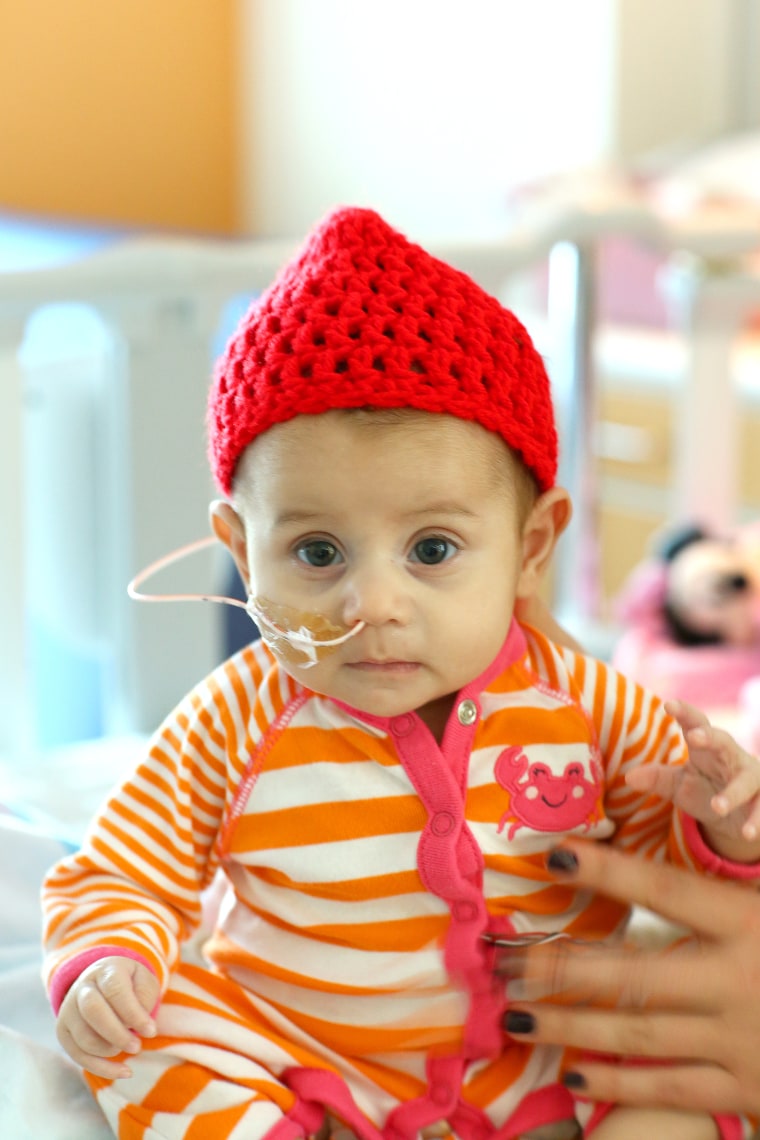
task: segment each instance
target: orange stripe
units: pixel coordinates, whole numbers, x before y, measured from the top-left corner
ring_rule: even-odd
[[[296,891],[310,897],[344,900],[358,900],[362,901],[379,899],[426,891],[416,870],[374,875],[363,878],[322,883],[311,883],[293,879],[284,873],[274,868],[249,868],[249,873],[262,881],[284,889]]]
[[[154,1111],[142,1109],[139,1105],[130,1105],[120,1111],[118,1121],[118,1134],[119,1140],[144,1140],[145,1135],[152,1122],[154,1115]]]
[[[372,1060],[359,1057],[352,1057],[352,1065],[363,1074],[369,1080],[403,1104],[420,1096],[426,1091],[427,1083],[416,1078],[411,1074],[393,1069],[385,1065],[378,1064]]]
[[[182,1140],[217,1140],[224,1140],[231,1135],[249,1110],[250,1106],[250,1099],[242,1104],[222,1109],[195,1117],[185,1133]],[[287,1107],[290,1108],[295,1101],[295,1095],[288,1090],[284,1090],[290,1103]],[[256,1100],[265,1099],[257,1096]]]
[[[484,865],[489,869],[505,875],[516,875],[522,880],[527,880],[539,883],[556,885],[556,877],[549,873],[546,867],[546,851],[531,854],[515,855],[504,852],[489,854],[484,854]]]
[[[275,811],[242,815],[233,834],[230,850],[234,852],[251,852],[264,849],[287,848],[320,843],[336,843],[347,840],[381,835],[420,832],[427,820],[427,813],[415,795],[394,797],[381,797],[344,803],[323,803],[301,807],[291,807]]]
[[[166,848],[167,832],[146,818],[145,814],[131,805],[131,800],[163,819],[172,838],[172,844],[193,846],[197,844],[199,828],[194,832],[191,825],[182,826],[182,821],[193,820],[188,814],[185,805],[178,803],[176,813],[172,813],[161,801],[148,796],[137,787],[131,784],[125,788],[125,793],[121,799],[111,801],[107,809],[109,813],[123,821],[134,829],[132,843],[135,836],[148,836],[162,848]],[[213,833],[212,829],[205,827],[206,833]]]
[[[251,702],[248,687],[241,676],[240,672],[228,663],[224,672],[236,703],[239,716],[243,726],[247,723],[251,714]],[[253,690],[255,700],[260,684],[256,684]],[[227,700],[231,705],[231,699],[228,694]]]
[[[176,814],[162,801],[150,795],[135,783],[128,783],[122,791],[123,798],[109,802],[108,809],[121,817],[136,824],[139,830],[152,835],[154,839],[160,835],[162,844],[165,842],[165,835],[147,822],[145,815],[128,806],[129,800],[165,822],[179,841],[186,843],[192,842],[193,834],[190,828],[180,826],[181,815]],[[152,783],[158,791],[159,781],[149,779],[145,782]]]
[[[135,863],[124,858],[107,844],[105,838],[102,834],[92,836],[93,849],[97,851],[116,867],[127,879],[135,882],[138,891],[137,898],[142,887],[152,891],[155,886],[150,879],[137,874]],[[187,900],[168,893],[162,887],[162,899],[169,906],[182,910],[187,906]],[[176,880],[177,876],[171,874],[171,868],[163,864],[158,863],[143,853],[144,862],[155,870],[165,874],[167,878]],[[118,834],[115,830],[109,826],[107,820],[102,820],[102,830]],[[185,885],[192,884],[193,880],[187,879]]]
[[[258,957],[249,950],[244,950],[221,932],[216,932],[207,945],[207,952],[217,967],[227,969],[238,966],[247,970],[256,971],[266,977],[286,982],[295,986],[327,994],[331,993],[350,996],[381,995],[394,991],[386,985],[376,986],[372,984],[373,978],[368,975],[363,985],[350,985],[321,978],[317,983],[312,976],[299,973],[284,966]],[[176,999],[172,993],[172,1001]]]
[[[403,953],[415,951],[434,944],[440,945],[450,922],[448,913],[432,916],[412,917],[366,923],[302,924],[297,927],[278,919],[274,916],[249,905],[251,912],[265,918],[269,925],[324,942],[327,946],[333,944],[364,952],[378,952],[397,951]]]
[[[155,885],[147,875],[138,871],[138,862],[148,866],[159,873],[183,892],[196,892],[198,887],[197,877],[192,873],[194,869],[179,862],[162,861],[142,846],[133,861],[128,862],[111,847],[106,845],[110,836],[128,850],[132,839],[127,831],[122,831],[116,822],[104,816],[101,820],[101,833],[100,838],[112,861],[118,865],[122,871],[129,870],[128,878],[146,887],[155,893]],[[162,898],[182,910],[187,904],[187,900],[171,893],[162,885],[160,889]],[[160,854],[168,857],[171,853],[164,847]],[[126,813],[128,819],[131,813]],[[146,829],[150,833],[153,829]]]
[[[277,770],[303,766],[323,759],[335,764],[368,761],[384,766],[398,768],[400,764],[392,744],[387,738],[369,737],[367,733],[352,728],[324,729],[311,725],[290,726],[288,730],[288,746],[271,753],[266,765],[269,770]]]
[[[199,694],[194,694],[193,705],[196,724],[204,730],[209,741],[220,753],[224,755],[226,744],[225,739],[216,722],[212,709],[202,702]],[[185,714],[180,713],[177,722],[186,735],[199,732],[197,728],[192,728],[191,723]]]
[[[364,1025],[356,1026],[345,1026],[311,1017],[272,1002],[271,1005],[298,1027],[323,1044],[327,1049],[336,1050],[343,1056],[352,1057],[407,1051],[411,1048],[423,1050],[443,1046],[455,1053],[462,1048],[462,1028],[458,1025],[435,1027],[403,1025],[395,1029]]]
[[[584,655],[577,655],[574,659],[574,668],[572,673],[572,677],[582,693],[584,689],[587,679],[588,663]]]
[[[467,1082],[466,1089],[466,1101],[480,1108],[485,1108],[500,1096],[518,1080],[531,1056],[533,1051],[532,1047],[510,1041],[509,1048]]]
[[[576,938],[597,941],[610,935],[628,912],[629,907],[608,899],[603,896],[596,896],[590,900],[588,906],[572,921],[566,926],[566,932]]]
[[[500,713],[487,720],[477,742],[478,747],[511,744],[525,746],[538,743],[562,744],[589,740],[589,725],[581,710],[575,705],[558,704],[548,709],[531,706],[511,708],[503,714],[508,720],[508,740],[506,736],[504,723],[499,724]]]
[[[163,1072],[147,1095],[143,1098],[142,1108],[157,1112],[182,1113],[187,1107],[208,1085],[214,1078],[209,1071],[191,1063],[184,1063]]]
[[[238,745],[238,732],[237,725],[228,705],[225,692],[220,685],[218,677],[212,674],[208,679],[209,692],[222,726],[225,745],[225,750],[229,752],[236,752]]]
[[[225,1019],[244,1030],[249,1030],[258,1036],[264,1037],[293,1058],[293,1064],[308,1067],[318,1066],[329,1071],[337,1071],[334,1067],[305,1047],[292,1040],[270,1022],[245,997],[245,992],[240,986],[218,975],[211,975],[210,987],[227,991],[237,990],[237,994],[231,993],[228,1000],[229,1012],[190,994],[170,990],[164,1001],[181,1007],[207,1013],[217,1018]],[[265,1087],[267,1082],[255,1079],[240,1079],[239,1083],[244,1084],[248,1087]],[[145,1050],[164,1048],[161,1039],[155,1038],[144,1043]],[[184,973],[191,978],[203,972],[201,968],[184,966]],[[221,1003],[229,995],[217,993]],[[286,1096],[290,1090],[284,1090]]]
[[[557,885],[544,887],[528,894],[505,895],[496,897],[489,897],[488,902],[491,913],[503,911],[508,914],[517,911],[527,914],[542,916],[563,916],[575,900],[575,895],[572,888]]]
[[[591,704],[591,712],[593,723],[601,727],[605,725],[605,718],[608,711],[606,706],[607,676],[606,671],[602,668],[595,668],[593,675],[593,686]]]
[[[617,750],[619,740],[624,730],[624,711],[626,707],[626,692],[630,694],[632,686],[624,681],[623,676],[618,676],[616,680],[617,688],[615,702],[615,709],[619,711],[619,715],[613,717],[607,732],[607,738],[605,750],[608,754],[612,754]],[[640,692],[636,692],[636,701],[640,700]]]

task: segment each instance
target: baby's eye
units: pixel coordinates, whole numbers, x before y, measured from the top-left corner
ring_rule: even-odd
[[[339,561],[342,561],[342,556],[335,544],[325,539],[314,539],[303,543],[297,547],[295,552],[298,559],[314,567],[328,567]]]
[[[426,565],[434,565],[445,561],[453,556],[458,549],[454,543],[447,539],[440,536],[430,536],[417,541],[412,550],[411,559]]]

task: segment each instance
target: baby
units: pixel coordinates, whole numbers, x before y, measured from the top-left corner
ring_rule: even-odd
[[[580,834],[657,858],[739,879],[760,875],[760,765],[724,734],[699,726],[606,667],[522,622],[571,513],[568,494],[556,485],[557,446],[548,376],[524,327],[471,280],[406,240],[370,210],[341,209],[328,216],[241,323],[216,370],[209,406],[210,456],[224,500],[212,505],[212,529],[236,560],[263,635],[198,685],[160,728],[146,757],[95,819],[81,851],[51,869],[44,887],[48,983],[63,1046],[80,1065],[115,1134],[125,1139],[277,1140],[346,1131],[363,1140],[567,1138],[581,1134],[641,1140],[642,1126],[670,1140],[735,1139],[750,1125],[735,1118],[594,1106],[574,1098],[561,1049],[532,1046],[502,1033],[508,998],[494,970],[494,939],[566,934],[585,941],[613,937],[628,917],[621,905],[556,882],[545,861],[566,834]],[[205,892],[215,878],[224,895],[203,966],[181,952],[200,924]]]

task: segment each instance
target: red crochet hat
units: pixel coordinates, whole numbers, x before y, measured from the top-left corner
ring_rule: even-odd
[[[469,419],[498,434],[520,455],[542,491],[552,486],[556,477],[557,443],[549,380],[542,361],[520,321],[465,274],[440,261],[398,233],[372,210],[345,207],[332,212],[310,235],[303,248],[248,311],[217,364],[208,409],[209,451],[216,482],[229,495],[237,461],[250,443],[268,428],[301,414],[316,414],[341,407],[411,408]]]

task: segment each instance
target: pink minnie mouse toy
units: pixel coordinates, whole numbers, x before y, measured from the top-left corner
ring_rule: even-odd
[[[688,701],[703,707],[734,707],[760,703],[760,523],[741,528],[728,537],[715,536],[695,525],[668,534],[653,557],[637,567],[626,583],[618,601],[618,615],[626,627],[613,655],[614,666],[664,697]],[[747,683],[755,681],[753,701]]]

